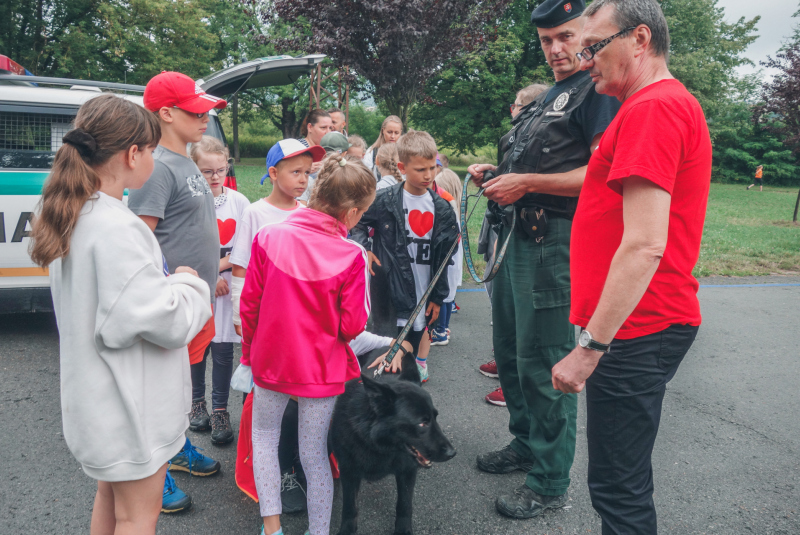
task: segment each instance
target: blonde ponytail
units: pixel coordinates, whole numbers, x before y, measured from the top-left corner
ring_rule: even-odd
[[[398,183],[403,181],[402,173],[399,170],[398,166],[399,158],[396,143],[388,143],[383,145],[379,148],[375,159],[379,162],[378,167],[389,172],[394,177]]]

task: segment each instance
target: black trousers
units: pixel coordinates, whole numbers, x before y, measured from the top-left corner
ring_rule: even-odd
[[[653,497],[653,483],[651,457],[659,426],[666,385],[674,376],[680,364],[696,337],[698,327],[683,325],[673,325],[663,331],[629,340],[614,339],[609,352],[601,358],[599,364],[586,383],[588,453],[589,457],[588,484],[593,507],[602,518],[602,535],[648,535],[657,533],[657,520]]]

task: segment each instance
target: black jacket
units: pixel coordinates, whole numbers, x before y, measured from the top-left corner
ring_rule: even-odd
[[[408,250],[403,203],[403,182],[393,186],[379,190],[374,202],[363,216],[359,224],[351,230],[351,238],[369,250],[369,226],[374,229],[372,251],[381,263],[381,267],[375,266],[377,274],[378,269],[386,275],[392,302],[398,318],[407,319],[417,304],[415,285]],[[434,225],[432,231],[431,256],[431,278],[445,260],[450,248],[459,237],[459,233],[455,214],[450,204],[433,191],[427,190],[434,200]],[[428,300],[440,306],[449,293],[449,285],[445,271],[437,282]]]

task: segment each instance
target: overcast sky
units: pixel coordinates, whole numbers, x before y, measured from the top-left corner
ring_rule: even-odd
[[[718,0],[718,6],[724,8],[726,22],[733,22],[744,16],[748,21],[758,15],[762,16],[757,25],[757,33],[760,37],[746,50],[745,55],[755,63],[756,67],[743,67],[739,69],[740,74],[748,74],[763,68],[758,63],[765,60],[768,55],[774,56],[784,41],[792,32],[792,28],[800,23],[800,17],[792,18],[791,15],[799,9],[798,4],[800,0]],[[765,75],[769,74],[765,69]]]

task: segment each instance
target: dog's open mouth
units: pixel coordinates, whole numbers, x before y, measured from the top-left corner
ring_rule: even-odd
[[[407,444],[407,447],[409,451],[415,458],[419,465],[425,468],[429,468],[432,466],[432,462],[423,456],[416,448],[412,446]]]

